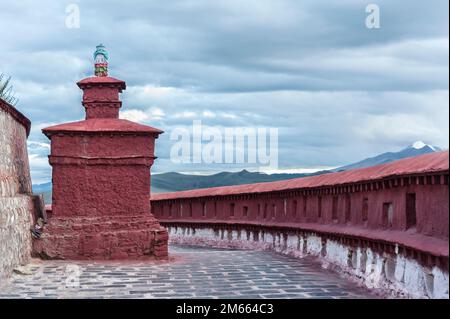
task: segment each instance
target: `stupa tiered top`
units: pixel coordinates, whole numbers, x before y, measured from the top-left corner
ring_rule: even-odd
[[[83,91],[82,103],[86,112],[85,120],[57,125],[45,128],[43,132],[51,141],[51,152],[49,159],[52,170],[52,216],[41,239],[34,242],[35,250],[49,258],[78,259],[125,259],[146,256],[167,257],[167,231],[162,227],[150,212],[150,168],[155,160],[154,151],[155,140],[162,131],[155,128],[119,118],[119,110],[122,105],[118,95],[126,88],[125,82],[108,76],[108,53],[103,45],[98,45],[94,54],[95,76],[86,78],[77,83]]]
[[[55,131],[78,131],[82,130],[91,131],[98,131],[102,130],[109,131],[119,131],[141,133],[155,133],[160,134],[162,131],[152,127],[125,120],[119,119],[119,111],[122,106],[122,102],[119,98],[119,94],[123,92],[126,88],[126,84],[124,81],[108,76],[108,63],[109,55],[104,46],[101,44],[97,46],[93,55],[94,59],[94,68],[95,76],[89,77],[82,80],[77,83],[78,87],[83,90],[83,95],[82,104],[85,109],[85,120],[97,120],[92,122],[82,121],[53,126],[44,129],[44,134],[48,135]],[[105,119],[115,119],[115,121],[108,121]]]
[[[104,76],[108,76],[108,61],[109,57],[108,52],[107,52],[105,47],[101,44],[96,47],[96,51],[94,52],[95,70],[95,75],[103,77]]]

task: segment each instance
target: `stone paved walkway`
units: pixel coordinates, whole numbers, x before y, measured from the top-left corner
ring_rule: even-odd
[[[127,264],[111,263],[45,261],[31,265],[32,274],[26,275],[15,274],[0,287],[0,298],[372,298],[376,297],[366,290],[358,287],[335,274],[322,268],[315,260],[307,258],[297,259],[266,251],[246,251],[177,246],[171,246],[170,251],[175,260],[170,263],[150,264],[136,262]]]

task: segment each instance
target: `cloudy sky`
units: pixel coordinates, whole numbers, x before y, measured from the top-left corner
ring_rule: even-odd
[[[85,113],[80,103],[81,93],[75,82],[92,74],[92,54],[97,44],[104,43],[110,52],[110,75],[125,80],[128,86],[122,95],[123,105],[121,116],[162,129],[166,132],[157,142],[157,154],[159,158],[153,168],[154,172],[178,171],[187,172],[234,170],[254,166],[217,164],[205,165],[173,164],[169,158],[170,150],[175,142],[168,139],[175,127],[192,125],[192,120],[201,120],[204,126],[278,128],[279,170],[339,166],[387,151],[397,151],[418,140],[445,148],[449,145],[449,82],[448,1],[358,1],[279,0],[153,1],[100,1],[0,0],[0,26],[3,31],[0,43],[0,71],[12,76],[19,109],[31,119],[33,126],[28,142],[33,181],[39,183],[51,180],[46,156],[49,150],[48,139],[40,133],[42,128],[54,124],[82,119]],[[376,3],[380,9],[380,29],[368,29],[365,24],[367,3]],[[76,4],[80,11],[80,28],[68,28],[66,24],[71,4]]]

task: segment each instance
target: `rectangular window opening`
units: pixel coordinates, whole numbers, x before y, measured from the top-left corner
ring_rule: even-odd
[[[244,217],[248,217],[248,207],[247,206],[243,206],[243,215]]]
[[[333,196],[332,201],[332,219],[333,221],[337,221],[338,219],[338,196]]]
[[[322,216],[322,197],[320,196],[318,196],[318,218],[321,218]]]
[[[206,217],[207,210],[206,209],[206,204],[204,201],[202,204],[202,217]]]
[[[407,229],[415,227],[417,222],[416,207],[416,194],[414,193],[407,193],[406,196],[406,227]]]
[[[297,204],[298,206],[297,200],[294,200],[292,203],[292,215],[295,219],[297,216]]]
[[[368,215],[369,205],[368,198],[363,198],[362,207],[362,221],[365,222],[368,220]]]
[[[394,210],[393,203],[391,202],[385,202],[384,204],[383,202],[382,213],[382,223],[383,227],[392,227]]]
[[[303,217],[306,217],[307,213],[307,198],[305,195],[303,198]]]
[[[345,221],[348,222],[351,220],[351,199],[350,194],[346,194],[345,201],[346,201],[345,210]]]
[[[232,218],[235,214],[235,203],[231,203],[230,206],[230,216],[232,216]]]

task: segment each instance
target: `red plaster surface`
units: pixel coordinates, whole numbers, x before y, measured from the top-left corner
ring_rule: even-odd
[[[121,94],[122,90],[126,89],[126,85],[125,81],[120,80],[113,77],[101,77],[93,76],[84,79],[78,82],[77,85],[82,89],[93,87],[97,88],[103,86],[114,86],[120,89],[118,92]]]
[[[43,129],[44,134],[49,136],[55,133],[66,132],[76,132],[85,133],[96,132],[105,134],[114,132],[119,133],[130,133],[139,134],[144,133],[156,135],[162,133],[162,131],[148,126],[139,124],[123,119],[96,118],[86,120],[68,123],[53,126]]]
[[[118,118],[118,110],[121,104],[118,94],[126,87],[123,81],[107,77],[93,77],[81,81],[77,84],[84,90],[83,103],[89,115],[86,120],[58,125],[43,129],[44,134],[51,138],[51,152],[49,159],[52,169],[53,194],[51,216],[41,239],[34,242],[34,252],[44,258],[75,259],[134,259],[144,256],[167,257],[167,231],[158,222],[150,212],[150,203],[148,199],[150,188],[150,168],[155,158],[154,153],[155,140],[162,131],[154,128]]]
[[[119,92],[117,88],[117,87],[112,86],[114,87],[104,86],[106,87],[91,87],[87,90],[86,91],[86,86],[83,96],[83,105],[87,103],[91,103],[96,101],[107,102],[114,102],[118,101],[119,97]],[[84,87],[83,85],[80,87]]]
[[[120,105],[103,105],[96,103],[98,104],[92,105],[85,104],[86,112],[86,119],[92,119],[101,117],[104,118],[114,118],[114,119],[118,117]]]

